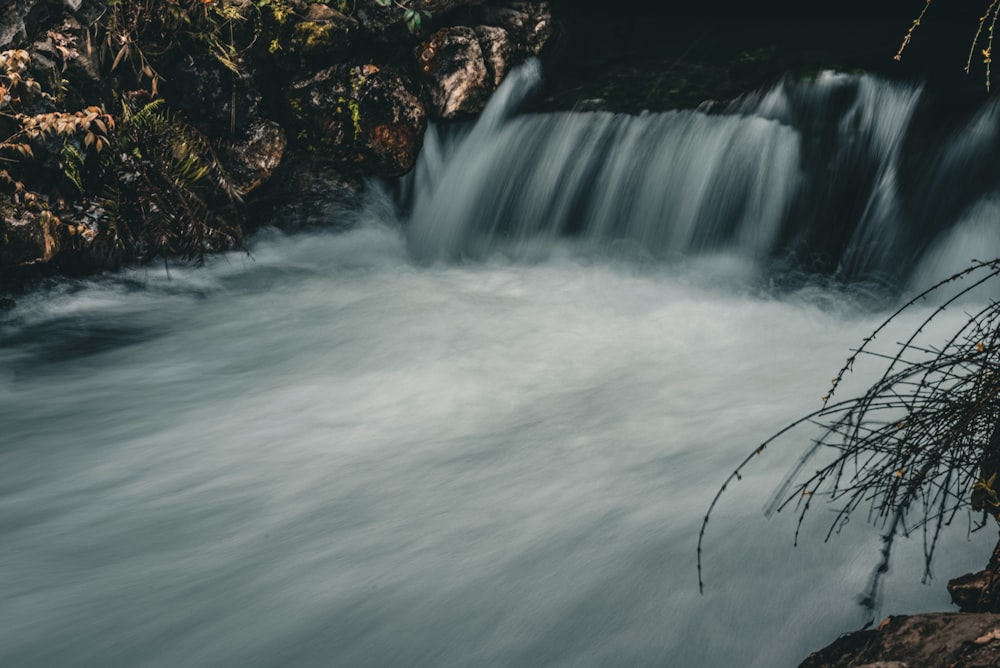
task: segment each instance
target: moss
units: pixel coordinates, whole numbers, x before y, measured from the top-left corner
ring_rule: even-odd
[[[350,99],[340,96],[336,99],[338,104],[336,110],[338,114],[342,113],[345,106],[347,107],[350,113],[352,123],[354,131],[354,140],[357,141],[362,133],[361,118],[361,112],[359,102],[354,99]]]
[[[333,44],[331,33],[333,28],[328,24],[323,24],[310,21],[305,21],[295,26],[295,33],[294,40],[304,51],[314,51],[331,47]]]
[[[349,108],[351,112],[351,116],[354,129],[354,138],[356,142],[359,138],[361,133],[361,115],[359,103],[355,100],[351,99],[348,103]]]

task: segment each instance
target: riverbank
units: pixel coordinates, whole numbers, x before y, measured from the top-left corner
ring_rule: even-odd
[[[332,224],[331,211],[352,201],[365,178],[399,176],[413,168],[428,123],[467,119],[481,110],[510,67],[543,51],[552,34],[552,16],[546,2],[513,2],[487,5],[477,0],[431,0],[414,9],[379,0],[344,3],[295,0],[185,0],[147,7],[143,2],[20,0],[0,21],[0,291],[9,293],[35,278],[53,275],[79,275],[164,258],[202,259],[206,254],[242,247],[245,235],[260,225],[279,223],[288,228]]]
[[[862,70],[905,79],[927,78],[946,89],[940,124],[952,120],[982,99],[981,83],[942,74],[947,58],[929,59],[928,50],[950,43],[957,31],[945,21],[930,25],[901,64],[890,59],[901,33],[886,16],[858,25],[760,13],[746,20],[736,11],[679,18],[667,8],[634,3],[611,12],[602,5],[516,1],[434,0],[413,11],[379,0],[346,3],[293,0],[182,0],[145,15],[142,3],[99,0],[20,0],[0,22],[0,100],[0,215],[0,291],[8,295],[42,277],[79,275],[166,258],[201,259],[207,253],[242,247],[246,235],[264,224],[292,229],[338,224],[337,211],[355,206],[365,178],[394,178],[412,169],[429,123],[445,124],[474,118],[512,67],[529,57],[542,57],[547,81],[528,109],[536,111],[595,110],[635,113],[722,104],[786,77],[807,78],[824,69]]]

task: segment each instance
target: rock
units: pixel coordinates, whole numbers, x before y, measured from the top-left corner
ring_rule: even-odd
[[[883,621],[876,630],[860,631],[843,636],[824,649],[812,654],[801,664],[799,668],[923,668],[933,666],[946,666],[952,668],[975,668],[1000,665],[1000,614],[984,613],[932,613],[910,616],[892,616]]]
[[[67,231],[57,217],[46,211],[40,213],[24,209],[20,209],[0,218],[0,260],[0,265],[21,266],[48,263],[62,250]]]
[[[282,162],[287,142],[284,130],[276,123],[265,120],[257,120],[252,123],[241,138],[228,144],[223,150],[220,155],[239,195],[243,198],[268,181]]]
[[[509,33],[513,50],[523,56],[538,56],[552,35],[553,21],[550,4],[546,2],[513,2],[506,6],[482,6],[480,17],[482,23],[502,28]]]
[[[54,24],[41,38],[33,43],[28,50],[31,58],[31,73],[37,81],[52,81],[58,78],[65,82],[60,93],[63,106],[81,108],[89,105],[90,101],[101,98],[104,91],[98,58],[98,50],[94,48],[86,29],[74,16],[64,16],[61,21]]]
[[[438,31],[416,49],[416,55],[421,70],[425,77],[428,107],[434,119],[451,119],[481,111],[495,88],[494,77],[488,72],[482,48],[476,30],[466,27],[450,27]]]
[[[207,135],[224,136],[230,133],[243,131],[258,117],[262,96],[252,70],[248,69],[237,73],[226,67],[214,57],[203,55],[196,58],[189,58],[177,63],[171,77],[160,84],[161,94],[170,101],[172,108],[182,111],[186,119]]]
[[[408,172],[415,163],[427,124],[427,115],[422,102],[410,91],[415,87],[410,80],[393,68],[364,64],[360,65],[339,65],[321,70],[313,76],[293,83],[288,98],[289,112],[298,127],[297,140],[304,143],[307,149],[344,165],[353,165],[362,175],[395,176]]]
[[[325,55],[329,56],[343,53],[350,48],[354,40],[354,35],[358,28],[358,21],[326,5],[313,3],[309,6],[304,20],[294,24],[289,47],[292,53],[312,57]]]
[[[349,227],[353,220],[352,213],[358,211],[363,185],[361,180],[347,176],[336,166],[316,155],[290,152],[283,161],[277,177],[255,194],[252,206],[247,209],[254,227],[267,225],[286,230],[294,230],[315,227]]]
[[[425,79],[425,102],[435,120],[448,120],[473,114],[482,110],[491,94],[495,91],[514,62],[540,53],[551,34],[551,13],[546,2],[519,2],[507,7],[484,6],[475,14],[483,23],[473,28],[458,26],[440,29],[415,49],[418,66]]]
[[[513,46],[508,32],[502,28],[491,26],[477,26],[475,30],[482,52],[485,65],[494,90],[498,87],[509,70],[513,51]]]
[[[1000,613],[1000,542],[999,540],[985,569],[975,573],[969,573],[949,581],[947,587],[953,602],[959,607],[962,612],[987,612]],[[989,475],[984,469],[984,474],[988,479]]]
[[[36,11],[36,6],[42,4],[40,0],[14,0],[12,4],[6,7],[0,14],[0,51],[22,44],[27,37],[27,24],[29,20],[29,15]]]
[[[305,19],[308,21],[321,22],[345,22],[349,21],[347,16],[326,4],[312,3],[308,7]]]
[[[949,581],[947,587],[952,600],[962,612],[984,612],[989,611],[1000,612],[996,610],[991,610],[986,595],[989,589],[993,574],[987,570],[974,573],[969,573]]]

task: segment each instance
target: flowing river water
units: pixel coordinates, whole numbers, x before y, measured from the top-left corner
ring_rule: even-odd
[[[349,231],[261,232],[246,254],[213,257],[201,268],[155,268],[70,283],[28,296],[0,319],[0,666],[790,666],[865,619],[857,601],[879,559],[879,532],[859,519],[825,544],[828,510],[819,506],[793,548],[794,516],[762,517],[761,509],[809,441],[808,431],[770,450],[723,499],[706,536],[705,595],[699,595],[694,555],[699,526],[713,493],[740,457],[789,421],[816,407],[844,358],[906,291],[997,249],[995,179],[985,172],[998,144],[995,106],[915,140],[924,95],[918,88],[828,73],[811,82],[786,84],[721,110],[626,117],[603,114],[522,115],[516,109],[539,81],[536,64],[513,73],[475,127],[430,132],[418,169],[392,192],[374,183],[361,210],[338,214]],[[944,581],[986,563],[994,536],[972,534],[963,520],[947,531],[926,586],[920,538],[899,542],[886,585],[881,614],[949,608]],[[861,369],[840,392],[862,389],[877,367]],[[904,317],[899,332],[916,323],[929,306]]]

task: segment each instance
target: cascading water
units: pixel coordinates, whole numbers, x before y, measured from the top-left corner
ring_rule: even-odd
[[[846,280],[869,279],[895,283],[908,277],[900,271],[917,263],[933,239],[1000,184],[988,161],[1000,148],[993,105],[946,136],[930,140],[911,133],[911,122],[920,105],[922,89],[860,76],[826,73],[809,82],[789,82],[721,109],[630,116],[601,113],[512,116],[512,112],[539,83],[538,65],[533,63],[510,78],[502,95],[493,102],[487,119],[453,136],[433,129],[428,135],[426,153],[408,184],[413,207],[407,235],[414,254],[426,260],[486,256],[498,249],[517,254],[566,235],[580,237],[596,248],[623,242],[661,259],[722,250],[756,261],[792,259],[791,265],[834,274]],[[925,199],[943,197],[959,204],[932,206]],[[907,153],[922,158],[906,166]]]
[[[628,117],[599,114],[518,115],[517,106],[539,80],[533,64],[513,74],[476,126],[431,132],[416,172],[401,186],[405,216],[377,185],[348,232],[263,233],[253,241],[253,261],[239,255],[211,258],[205,268],[158,268],[78,282],[28,296],[0,322],[0,666],[604,666],[788,666],[862,621],[855,602],[878,559],[878,531],[857,523],[826,545],[822,520],[807,524],[794,550],[792,517],[765,522],[759,512],[810,435],[782,444],[748,473],[713,517],[706,545],[706,595],[698,595],[694,559],[698,527],[713,492],[737,459],[791,419],[813,408],[846,354],[882,317],[859,304],[852,277],[921,282],[995,245],[996,183],[983,169],[996,152],[995,105],[960,126],[920,141],[923,92],[865,77],[825,74],[812,82],[787,84],[724,109]],[[920,540],[899,543],[885,593],[885,613],[948,608],[943,579],[983,565],[992,539],[956,526],[942,540],[933,582],[923,586]],[[836,272],[843,282],[809,281],[772,293],[766,281],[797,270]],[[845,394],[871,379],[861,367]]]

